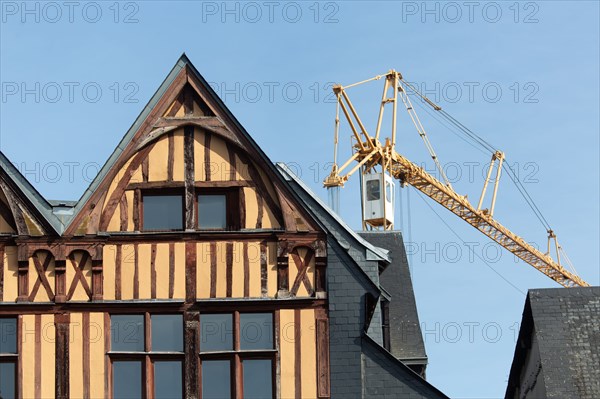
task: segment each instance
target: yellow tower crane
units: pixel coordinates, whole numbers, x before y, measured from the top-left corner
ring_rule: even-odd
[[[561,263],[561,248],[553,231],[547,223],[515,175],[510,177],[543,222],[548,234],[548,251],[544,254],[494,219],[494,210],[502,168],[511,173],[510,167],[506,168],[504,153],[495,149],[423,95],[397,71],[391,70],[386,74],[346,86],[337,85],[332,87],[337,99],[334,145],[334,159],[331,172],[323,184],[329,189],[341,188],[356,171],[361,170],[362,210],[363,229],[380,229],[389,230],[393,228],[393,179],[398,179],[403,186],[409,184],[453,213],[512,253],[564,287],[590,286],[574,273],[567,271]],[[453,125],[481,144],[493,154],[477,206],[472,205],[467,197],[455,192],[445,174],[409,97],[407,89],[416,95]],[[397,152],[395,148],[396,142],[397,107],[399,101],[404,105],[419,135],[422,139],[441,176],[442,182]],[[374,135],[370,135],[346,92],[350,88],[384,78],[384,88]],[[337,162],[341,110],[352,132],[352,155],[339,167]],[[381,141],[381,131],[385,107],[392,104],[391,137]],[[495,169],[493,188],[489,208],[481,209]],[[556,262],[550,254],[552,242],[556,252]]]

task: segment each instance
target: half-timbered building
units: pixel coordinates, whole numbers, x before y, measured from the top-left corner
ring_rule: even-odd
[[[379,274],[392,262],[388,252],[360,238],[316,200],[286,168],[273,165],[184,54],[177,63],[78,202],[47,202],[4,156],[0,155],[0,392],[1,398],[179,398],[320,398],[410,394],[414,397],[445,397],[424,380],[424,348],[415,356],[391,352],[388,302],[395,296],[379,286]],[[408,313],[416,314],[414,299]],[[378,388],[377,380],[388,382]]]

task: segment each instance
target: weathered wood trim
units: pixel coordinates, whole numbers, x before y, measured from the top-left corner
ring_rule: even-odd
[[[68,313],[64,314],[55,314],[54,318],[55,330],[55,394],[57,399],[64,399],[69,398],[69,329],[70,317]],[[39,337],[43,339],[48,339],[48,337]],[[84,363],[84,377],[86,367]]]
[[[151,281],[151,298],[155,300],[157,296],[156,287],[157,280],[156,261],[157,243],[152,243],[151,246]]]
[[[183,92],[183,101],[184,113],[187,117],[189,115],[193,115],[193,93],[192,88],[188,85],[184,85],[182,92]]]
[[[141,167],[142,175],[142,179],[144,182],[148,182],[149,178],[149,167],[150,167],[149,163],[149,159],[147,156],[142,162]]]
[[[28,260],[24,260],[18,259],[18,295],[17,302],[29,302],[29,264]]]
[[[13,216],[15,222],[17,233],[20,235],[28,235],[29,233],[23,214],[23,212],[16,197],[8,186],[4,181],[0,180],[0,188],[4,193],[7,200]]]
[[[18,232],[17,226],[12,212],[9,206],[2,201],[0,201],[0,215],[8,224],[15,232]]]
[[[41,368],[42,351],[41,344],[42,346],[41,323],[41,314],[35,314],[34,319],[34,334],[35,338],[34,349],[34,393],[36,398],[41,398],[41,380],[42,366]]]
[[[301,358],[302,354],[301,341],[301,309],[294,309],[294,347],[295,351],[294,362],[295,390],[295,399],[302,399],[302,366]]]
[[[126,195],[122,195],[119,203],[120,217],[120,230],[123,231],[127,231],[128,223],[128,208],[127,199]]]
[[[289,298],[289,262],[287,242],[285,241],[278,241],[277,246],[277,290],[278,288],[277,297],[280,298]]]
[[[250,278],[249,255],[249,249],[248,244],[247,242],[243,242],[243,259],[244,281],[244,297],[249,297],[250,295]]]
[[[235,308],[244,311],[272,311],[276,309],[315,309],[327,306],[327,299],[305,298],[274,299],[252,298],[222,300],[222,298],[216,299],[199,299],[193,303],[186,303],[181,300],[164,301],[150,300],[111,300],[100,302],[73,302],[61,304],[51,303],[23,303],[0,307],[0,316],[15,316],[29,314],[51,314],[69,312],[106,312],[117,314],[139,313],[148,311],[157,312],[182,312],[189,310],[208,312],[230,311]]]
[[[282,226],[284,226],[283,215],[282,217],[281,209],[276,200],[272,198],[268,189],[260,174],[256,168],[253,162],[249,159],[247,155],[239,151],[237,154],[241,161],[247,164],[249,176],[256,186],[258,190],[257,190],[259,202],[259,214],[262,213],[261,197],[265,202],[275,217],[278,223]],[[259,227],[257,222],[257,229]]]
[[[310,263],[314,255],[314,253],[311,249],[307,248],[307,252],[305,258],[303,259],[300,257],[296,247],[290,252],[290,256],[291,256],[297,269],[297,274],[295,279],[290,293],[292,296],[296,296],[301,283],[304,284],[309,296],[312,296],[314,293],[311,283],[306,274]]]
[[[239,190],[239,216],[240,224],[241,228],[246,228],[247,223],[246,216],[246,206],[245,193],[243,188],[242,186]]]
[[[199,385],[198,383],[200,379],[199,368],[199,359],[198,355],[199,351],[199,337],[200,333],[199,324],[199,313],[196,311],[189,311],[184,313],[184,344],[186,349],[185,351],[184,384],[185,398],[196,399],[199,397]]]
[[[139,299],[139,250],[138,245],[136,242],[134,245],[134,266],[133,287],[133,298],[135,299]]]
[[[67,295],[67,300],[71,300],[73,296],[79,282],[81,282],[83,288],[90,299],[92,296],[92,292],[82,272],[86,264],[90,259],[90,254],[86,251],[82,251],[82,256],[78,266],[75,260],[74,253],[75,252],[71,252],[68,257],[71,264],[75,272],[69,291]]]
[[[171,242],[170,244],[169,242],[169,297],[171,300],[174,296],[175,269],[175,244]]]
[[[185,245],[186,260],[185,261],[186,265],[185,269],[186,283],[186,302],[191,303],[195,302],[197,294],[196,295],[197,267],[197,244],[194,242],[186,242]]]
[[[275,374],[273,378],[274,387],[275,391],[273,395],[274,398],[281,399],[281,345],[280,310],[276,309],[273,313],[273,326],[274,330],[273,334],[274,338],[274,349],[276,350],[275,361],[274,370],[275,368]]]
[[[216,298],[217,274],[217,247],[215,242],[211,242],[210,245],[210,298]]]
[[[91,386],[90,385],[90,371],[91,367],[97,365],[92,365],[90,361],[91,357],[90,352],[90,312],[83,312],[82,317],[82,333],[83,343],[82,354],[83,376],[83,395],[84,399],[89,399]]]
[[[171,117],[175,116],[183,104],[184,98],[184,91],[181,91],[174,101],[172,106],[168,113],[166,115],[167,117]]]
[[[116,245],[115,264],[115,300],[121,300],[122,284],[122,249],[121,245]]]
[[[125,190],[135,190],[139,189],[144,190],[165,189],[174,188],[185,188],[185,181],[162,181],[160,182],[140,182],[130,183]],[[242,180],[231,181],[227,180],[225,181],[196,181],[193,183],[196,188],[224,188],[247,187],[252,187],[255,185],[251,182]]]
[[[229,180],[232,181],[236,181],[237,171],[236,158],[236,154],[235,150],[232,146],[228,141],[225,141],[226,146],[228,154],[230,171],[229,169]]]
[[[317,394],[318,398],[330,398],[330,377],[329,373],[330,368],[329,353],[329,324],[325,309],[320,310],[316,310],[316,333],[317,373]]]
[[[42,266],[40,262],[38,255],[39,252],[34,253],[32,257],[34,265],[38,275],[31,292],[29,296],[29,301],[32,302],[34,301],[41,284],[43,286],[47,294],[50,301],[54,301],[54,294],[45,274],[51,262],[54,258],[52,254],[48,251],[46,251],[46,257]]]
[[[61,260],[55,259],[55,291],[54,302],[64,302],[69,299],[66,293],[66,260]],[[77,277],[77,275],[74,276],[74,282]]]
[[[212,167],[210,161],[211,144],[212,136],[211,132],[205,131],[204,152],[204,161],[205,181],[211,181]]]
[[[0,245],[0,301],[4,301],[4,293],[3,295],[4,287],[4,259],[5,249],[4,245]]]
[[[133,202],[133,210],[132,215],[134,227],[134,231],[141,231],[141,226],[140,219],[142,219],[143,215],[141,191],[139,189],[135,189],[134,193]]]
[[[261,297],[268,297],[268,250],[266,241],[262,241],[260,244],[260,260],[261,282]]]
[[[23,356],[19,354],[17,362],[17,390],[16,395],[18,398],[22,398],[23,386]],[[17,315],[17,352],[22,355],[23,352],[23,315]]]
[[[168,136],[168,147],[167,170],[167,181],[171,182],[173,181],[174,161],[174,152],[175,148],[174,139],[174,134],[173,132],[169,132],[167,138]]]
[[[111,332],[110,313],[104,313],[104,354],[105,352],[104,361],[104,371],[105,375],[104,382],[105,380],[104,391],[104,397],[108,399],[112,398],[112,369],[110,359],[108,353],[110,352],[111,344]]]
[[[92,259],[92,301],[98,301],[103,299],[103,267],[102,260]]]
[[[229,241],[226,245],[226,297],[232,297],[233,281],[233,243]]]
[[[184,129],[184,161],[185,195],[185,230],[193,230],[197,224],[196,222],[195,207],[195,188],[194,181],[195,183],[194,148],[194,128],[190,126],[186,126]]]

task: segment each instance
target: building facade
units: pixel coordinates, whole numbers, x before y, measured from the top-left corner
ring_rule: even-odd
[[[326,236],[309,214],[300,206],[280,175],[187,59],[183,55],[81,199],[75,204],[52,204],[43,199],[3,155],[2,159],[0,213],[0,321],[2,328],[0,383],[2,397],[44,398],[57,397],[89,398],[110,397],[329,397],[328,330],[325,271],[327,264]]]
[[[400,234],[361,237],[347,226],[283,165],[273,165],[184,54],[149,102],[79,201],[46,201],[0,152],[0,398],[321,398],[337,397],[446,398],[425,380],[426,359],[407,263]],[[379,283],[382,275],[390,286]]]

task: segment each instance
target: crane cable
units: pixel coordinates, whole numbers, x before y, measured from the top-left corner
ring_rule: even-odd
[[[418,91],[414,86],[402,79],[403,82],[411,89],[413,93],[421,98],[443,117],[447,121],[460,132],[461,132],[483,148],[492,154],[497,152],[497,148],[471,130],[440,107],[435,104],[425,96]],[[508,162],[504,162],[502,166],[509,175],[511,179],[526,202],[546,230],[550,231],[551,227],[531,196],[523,185],[515,172],[508,164]],[[432,115],[429,111],[428,114]]]

